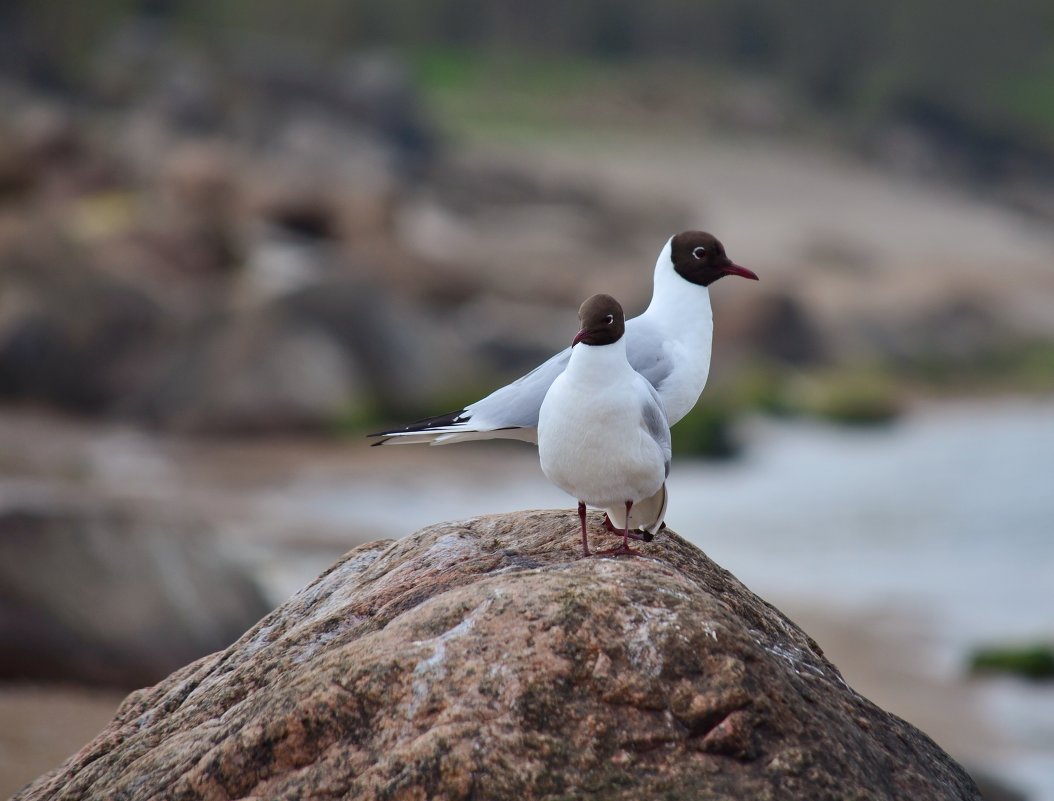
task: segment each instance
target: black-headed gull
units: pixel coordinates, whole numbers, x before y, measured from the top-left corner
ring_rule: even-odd
[[[663,403],[652,384],[632,367],[627,358],[626,326],[622,306],[609,295],[599,294],[591,297],[580,307],[581,330],[575,335],[566,368],[553,380],[540,407],[537,429],[541,468],[550,481],[577,499],[584,556],[589,556],[585,505],[609,509],[623,508],[623,546],[604,553],[636,554],[628,545],[630,517],[634,503],[661,496],[665,504],[665,481],[669,473],[671,454],[670,430]]]
[[[757,274],[730,261],[721,242],[709,233],[688,230],[670,238],[656,260],[652,301],[642,314],[625,322],[628,363],[655,388],[664,403],[671,426],[692,410],[706,383],[710,365],[713,325],[708,286],[725,275],[736,275],[758,281]],[[508,438],[537,443],[537,426],[542,402],[554,379],[564,371],[572,351],[568,347],[526,375],[462,409],[374,435],[381,438],[375,445],[428,443],[434,445],[489,438]]]

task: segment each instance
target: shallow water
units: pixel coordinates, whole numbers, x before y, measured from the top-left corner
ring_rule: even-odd
[[[683,463],[671,478],[671,523],[759,592],[871,606],[889,601],[933,620],[951,652],[981,642],[1054,636],[1054,420],[1054,405],[1016,404],[992,409],[944,408],[921,414],[892,427],[872,430],[843,429],[807,423],[759,425],[749,456],[730,467]]]

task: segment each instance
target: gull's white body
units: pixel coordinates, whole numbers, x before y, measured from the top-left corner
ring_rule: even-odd
[[[539,454],[543,472],[554,484],[588,505],[622,512],[620,520],[625,521],[625,501],[636,503],[660,497],[665,510],[665,484],[671,456],[669,426],[663,406],[653,387],[627,361],[626,336],[611,344],[594,346],[581,343],[573,348],[566,368],[554,379],[541,405],[537,429]]]
[[[671,426],[684,417],[696,403],[707,382],[710,364],[713,330],[712,311],[708,289],[683,279],[675,270],[671,258],[671,238],[659,254],[655,268],[653,294],[650,306],[640,315],[626,321],[625,354],[629,366],[648,381],[662,400]],[[386,433],[380,444],[444,444],[478,439],[509,438],[536,443],[540,409],[547,392],[568,365],[573,350],[569,348],[557,354],[528,374],[446,418],[437,418],[426,426]]]

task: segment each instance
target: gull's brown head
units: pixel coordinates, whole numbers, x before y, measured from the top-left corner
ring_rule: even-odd
[[[675,271],[684,279],[694,284],[707,286],[725,275],[736,275],[752,280],[759,280],[757,275],[752,271],[736,264],[729,259],[721,242],[710,233],[699,231],[685,231],[674,236],[671,243],[671,258]]]
[[[625,333],[625,319],[622,307],[612,296],[604,294],[596,294],[587,299],[580,307],[579,314],[581,329],[573,340],[572,346],[581,343],[588,345],[607,345],[618,341]]]

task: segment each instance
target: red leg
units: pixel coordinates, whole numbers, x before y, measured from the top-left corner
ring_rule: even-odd
[[[629,524],[632,505],[632,501],[626,500],[625,505],[626,512],[625,523],[623,533],[623,549],[628,551],[629,549],[628,541],[629,535]]]
[[[583,556],[588,557],[592,555],[588,547],[586,518],[586,507],[585,503],[580,501],[578,505],[578,513],[580,521],[582,542]]]

